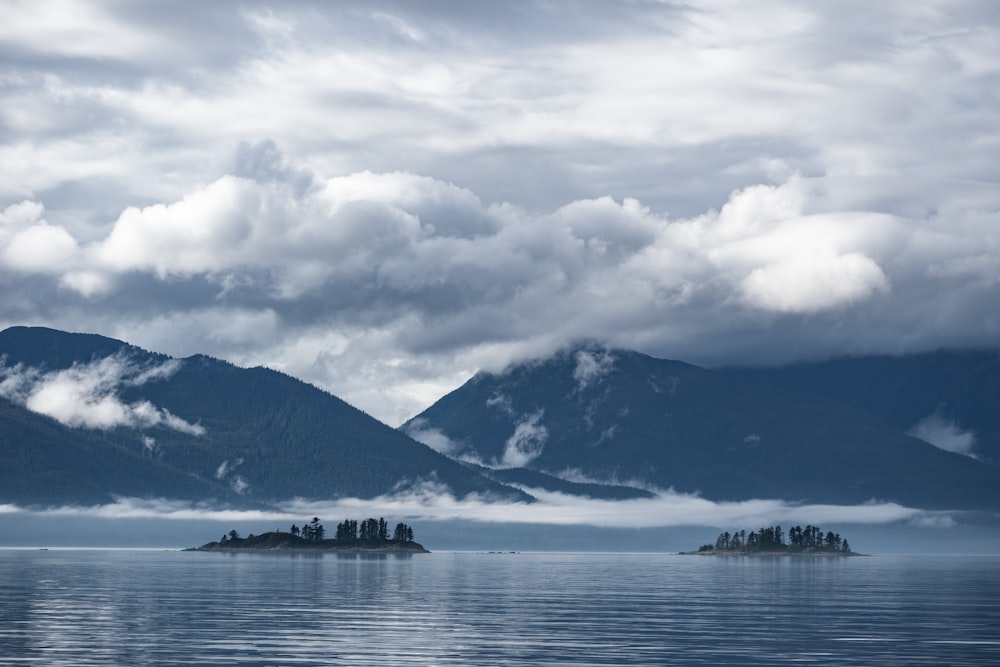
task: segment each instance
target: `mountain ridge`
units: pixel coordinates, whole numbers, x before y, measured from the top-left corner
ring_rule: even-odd
[[[106,502],[118,495],[164,496],[250,507],[294,498],[333,499],[347,496],[366,498],[418,490],[427,485],[462,497],[470,493],[529,501],[529,495],[476,473],[365,414],[335,396],[285,374],[261,367],[246,369],[202,355],[176,359],[94,334],[72,334],[51,329],[17,327],[0,332],[2,427],[5,434],[0,446],[6,466],[0,473],[0,502]],[[63,452],[72,461],[88,463],[69,467],[45,453],[50,450]],[[143,484],[115,478],[106,471],[123,468]],[[32,406],[49,415],[43,419]],[[179,481],[193,479],[187,488]]]
[[[0,332],[0,450],[0,504],[103,504],[121,496],[169,498],[234,507],[258,507],[298,498],[315,500],[429,493],[531,502],[533,490],[610,500],[643,499],[667,488],[721,502],[773,497],[791,502],[850,504],[887,500],[924,509],[1000,510],[1000,467],[991,463],[992,421],[1000,411],[1000,354],[990,351],[967,353],[945,351],[869,364],[857,358],[788,367],[711,369],[588,342],[494,372],[480,372],[395,430],[325,391],[286,374],[262,367],[244,368],[202,354],[177,359],[96,334],[74,334],[46,328],[14,327]],[[932,406],[961,445],[976,431],[983,449],[958,454],[914,436],[910,421]],[[904,380],[904,391],[886,397]]]
[[[864,408],[735,373],[701,368],[682,362],[658,359],[637,352],[589,346],[567,348],[548,357],[512,365],[500,373],[481,373],[403,425],[403,429],[431,432],[450,443],[452,455],[503,467],[513,464],[551,474],[570,469],[592,479],[634,479],[644,484],[724,501],[775,497],[797,502],[858,504],[878,498],[933,509],[997,509],[1000,505],[1000,468],[935,447],[896,428]]]

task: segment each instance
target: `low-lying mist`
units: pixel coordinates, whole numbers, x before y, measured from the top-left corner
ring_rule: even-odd
[[[430,549],[682,550],[698,547],[690,541],[711,540],[719,530],[746,529],[775,524],[837,526],[848,536],[864,531],[875,535],[901,530],[923,534],[926,549],[940,543],[943,551],[953,536],[967,528],[969,514],[928,511],[876,500],[860,505],[810,505],[770,499],[722,502],[667,491],[653,498],[616,501],[598,500],[529,488],[537,503],[501,502],[473,496],[458,499],[434,484],[424,484],[403,493],[370,499],[344,498],[333,500],[294,499],[262,509],[233,509],[173,500],[122,498],[106,505],[35,508],[0,505],[0,546],[87,546],[176,547],[194,546],[214,540],[234,527],[242,533],[283,530],[316,516],[331,525],[346,518],[382,517],[409,522]]]

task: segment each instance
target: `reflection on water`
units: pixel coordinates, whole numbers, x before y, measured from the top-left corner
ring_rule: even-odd
[[[312,665],[498,665],[832,664],[841,665],[1000,665],[1000,558],[719,559],[660,555],[540,554],[427,554],[409,557],[351,554],[228,554],[115,551],[0,551],[0,665],[164,665],[173,664]]]

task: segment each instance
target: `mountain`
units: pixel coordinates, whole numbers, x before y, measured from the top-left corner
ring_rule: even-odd
[[[210,479],[203,479],[144,455],[135,449],[120,445],[103,432],[67,428],[52,419],[29,411],[7,400],[0,399],[0,457],[4,463],[0,470],[0,503],[14,503],[31,506],[92,505],[111,502],[112,495],[185,499],[213,498],[230,504],[238,499],[233,490]]]
[[[916,434],[943,448],[973,455],[987,462],[1000,464],[1000,352],[987,350],[939,351],[895,357],[887,356],[854,357],[768,368],[730,368],[722,370],[733,378],[757,384],[767,384],[799,393],[807,393],[866,411],[897,429]]]
[[[458,497],[472,493],[525,500],[531,498],[446,457],[356,409],[334,396],[281,373],[263,368],[242,368],[202,355],[178,360],[97,335],[68,333],[42,328],[13,327],[0,334],[0,502],[43,505],[103,503],[118,495],[209,501],[235,506],[254,506],[296,498],[370,497],[428,487],[449,490]]]
[[[869,411],[865,400],[848,401],[832,391],[808,390],[808,372],[794,376],[802,384],[740,371],[715,371],[623,350],[611,350],[591,345],[565,350],[550,357],[514,365],[499,373],[480,373],[400,428],[419,437],[433,435],[438,442],[447,442],[450,455],[496,467],[523,467],[559,476],[658,486],[717,500],[769,498],[822,503],[862,503],[876,498],[928,509],[1000,509],[1000,467],[936,447],[904,432],[913,422],[907,417],[885,420],[886,411]],[[910,408],[912,414],[925,414],[927,404]],[[885,379],[880,386],[891,393],[894,382]]]

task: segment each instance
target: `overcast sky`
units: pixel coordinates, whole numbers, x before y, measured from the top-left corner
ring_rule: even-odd
[[[244,365],[267,365],[315,383],[395,426],[476,372],[585,338],[705,365],[791,361],[847,353],[919,351],[943,346],[995,346],[1000,339],[1000,8],[996,1],[760,2],[375,2],[107,2],[3,0],[0,11],[0,327],[23,324],[99,333],[178,357],[204,352]]]

